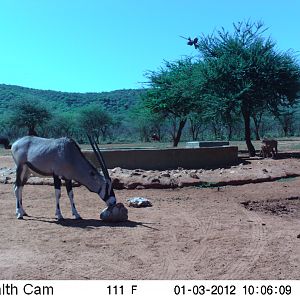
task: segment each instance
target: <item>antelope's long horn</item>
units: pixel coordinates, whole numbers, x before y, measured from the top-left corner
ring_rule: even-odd
[[[110,180],[110,178],[107,167],[106,166],[104,159],[100,150],[97,144],[93,138],[88,134],[87,135],[87,136],[94,152],[98,161],[99,162],[105,178]]]

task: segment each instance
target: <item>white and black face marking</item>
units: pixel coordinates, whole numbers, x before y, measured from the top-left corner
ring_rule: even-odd
[[[110,196],[106,202],[106,203],[108,207],[115,206],[116,204],[116,200],[115,196]]]
[[[112,187],[112,183],[111,180],[109,180],[101,187],[98,193],[101,198],[105,201],[108,207],[110,206],[114,206],[116,203],[116,199],[115,194]]]

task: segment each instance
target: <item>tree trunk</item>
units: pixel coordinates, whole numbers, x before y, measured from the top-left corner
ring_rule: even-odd
[[[261,140],[260,139],[259,130],[259,125],[257,120],[254,116],[253,118],[254,123],[255,135],[257,141]]]
[[[177,147],[181,137],[182,131],[186,123],[186,119],[182,120],[181,119],[179,123],[179,127],[178,129],[175,137],[173,141],[173,146],[176,147]]]
[[[192,140],[195,141],[197,140],[198,136],[199,130],[196,129],[199,128],[199,124],[198,124],[197,120],[191,117],[189,118],[190,124],[190,132],[192,136]]]
[[[259,129],[255,124],[255,131],[256,141],[259,141],[260,140]]]
[[[230,141],[232,138],[233,129],[231,124],[228,124],[228,140]]]
[[[255,113],[252,117],[252,118],[254,122],[255,132],[256,140],[259,141],[260,139],[259,131],[261,123],[262,117],[262,113],[260,113],[258,118],[256,114]]]
[[[107,126],[103,126],[100,130],[102,135],[103,141],[105,142],[107,138],[108,132],[108,127]]]
[[[251,134],[250,119],[250,115],[249,111],[246,110],[242,111],[242,112],[244,120],[245,130],[245,139],[248,150],[250,156],[255,156],[255,149],[251,141]]]
[[[196,127],[196,126],[191,120],[191,126],[190,124],[191,128],[190,126],[190,131],[192,135],[192,140],[195,141],[197,140],[198,133]]]
[[[215,140],[219,139],[218,138],[218,132],[217,127],[214,122],[212,124],[214,135]]]
[[[140,137],[140,141],[143,142],[150,142],[148,129],[144,126],[143,126],[139,128]]]
[[[288,124],[285,123],[283,127],[284,137],[288,137],[288,135],[289,129]]]
[[[37,132],[36,132],[34,127],[32,126],[31,125],[28,129],[28,135],[31,136],[38,136]]]

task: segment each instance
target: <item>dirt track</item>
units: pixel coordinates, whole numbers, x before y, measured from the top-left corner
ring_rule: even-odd
[[[75,188],[75,199],[79,213],[85,219],[80,221],[72,220],[69,205],[65,191],[63,191],[61,208],[66,220],[60,224],[54,219],[55,203],[53,186],[27,185],[24,190],[24,208],[30,216],[20,220],[15,219],[15,202],[11,184],[0,184],[0,279],[300,279],[300,238],[296,238],[300,233],[300,178],[292,178],[286,181],[280,181],[211,188],[190,187],[173,189],[116,190],[118,200],[125,203],[127,198],[135,196],[146,197],[152,201],[154,207],[144,208],[129,208],[129,221],[113,225],[99,221],[99,211],[104,208],[104,204],[96,195],[89,192],[83,187]],[[250,161],[248,172],[262,172],[265,168],[272,174],[272,160],[268,159],[259,164]],[[287,159],[282,162],[287,169],[295,169],[297,165],[295,160]],[[213,178],[221,171],[211,171]],[[7,158],[0,158],[0,162],[7,162]],[[274,165],[280,164],[279,159]]]

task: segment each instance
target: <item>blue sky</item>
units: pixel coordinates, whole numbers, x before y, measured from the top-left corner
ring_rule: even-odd
[[[139,88],[146,79],[144,75],[147,70],[157,70],[165,60],[174,60],[186,55],[196,55],[197,51],[187,45],[180,35],[192,37],[211,33],[222,26],[228,29],[232,29],[232,23],[249,19],[253,21],[262,20],[269,29],[265,34],[271,36],[277,43],[278,49],[282,50],[293,49],[300,52],[300,0],[277,1],[273,0],[253,0],[249,1],[235,0],[204,1],[199,0],[33,0],[0,0],[0,83],[12,84],[35,88],[74,92],[97,92],[128,88]]]

